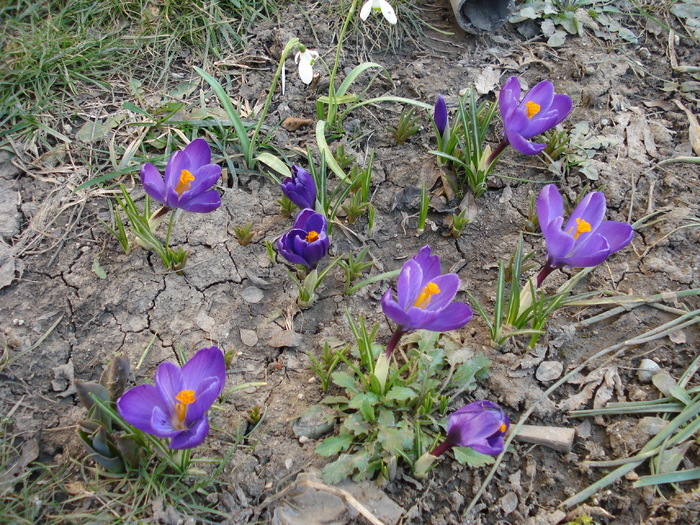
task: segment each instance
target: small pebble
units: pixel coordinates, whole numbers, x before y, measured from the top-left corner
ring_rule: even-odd
[[[643,383],[650,383],[654,375],[661,370],[660,366],[654,361],[650,359],[646,358],[641,361],[637,375],[638,379]]]
[[[536,373],[536,377],[538,381],[545,382],[551,381],[556,379],[560,377],[563,371],[563,364],[557,361],[543,361],[537,369]]]

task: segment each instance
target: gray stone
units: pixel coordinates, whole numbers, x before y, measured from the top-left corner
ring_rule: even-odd
[[[650,383],[654,375],[661,370],[660,366],[654,361],[645,357],[640,363],[637,375],[638,379],[643,383]]]
[[[313,439],[317,439],[330,432],[334,428],[336,414],[334,410],[325,405],[315,405],[305,410],[298,418],[293,420],[292,427],[294,433],[297,437],[304,436]]]
[[[563,371],[563,366],[561,362],[555,361],[543,361],[538,368],[536,372],[536,379],[542,382],[546,382],[554,380],[560,377]]]
[[[240,337],[242,342],[247,346],[252,347],[256,345],[258,341],[258,336],[254,330],[245,329],[241,328],[240,331]]]
[[[482,34],[490,32],[503,25],[508,19],[514,9],[514,0],[451,0],[452,5],[455,16],[460,27],[465,31],[472,34]]]
[[[254,304],[259,302],[263,299],[264,295],[262,290],[256,287],[251,286],[245,288],[242,292],[242,297],[246,302]]]

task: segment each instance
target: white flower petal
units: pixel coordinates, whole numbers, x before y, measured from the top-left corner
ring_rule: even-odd
[[[301,79],[306,85],[310,84],[313,79],[313,68],[309,62],[302,57],[302,59],[299,64],[298,72]]]
[[[374,0],[367,0],[363,6],[362,7],[360,13],[360,17],[363,21],[367,20],[368,17],[372,9],[374,2],[375,4]]]
[[[379,2],[382,13],[387,21],[392,25],[397,23],[397,18],[394,10],[392,6],[385,0],[379,0]]]

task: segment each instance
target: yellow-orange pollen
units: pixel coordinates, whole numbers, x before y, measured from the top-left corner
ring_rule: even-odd
[[[591,225],[586,221],[580,218],[576,218],[576,230],[573,234],[574,239],[578,239],[581,234],[586,233],[591,231]],[[571,234],[574,228],[573,225],[567,233]]]
[[[180,177],[178,183],[175,188],[175,192],[180,196],[186,191],[190,189],[190,182],[195,180],[195,178],[191,172],[183,169],[181,172]]]
[[[183,426],[186,418],[187,410],[187,406],[195,402],[196,400],[195,392],[192,390],[181,390],[174,398],[179,402],[175,404],[175,413],[177,420],[175,423],[176,427]]]
[[[532,118],[540,112],[541,106],[535,102],[529,101],[525,104],[526,108],[527,108],[525,112],[527,117],[530,119]]]
[[[309,242],[310,243],[314,242],[318,240],[319,236],[318,232],[314,231],[309,231],[305,239],[305,241]]]
[[[430,302],[433,295],[440,293],[440,288],[435,283],[431,282],[424,287],[419,295],[415,301],[413,306],[423,309],[427,307]]]
[[[504,433],[507,429],[507,425],[504,423],[503,422],[499,428],[499,432]]]

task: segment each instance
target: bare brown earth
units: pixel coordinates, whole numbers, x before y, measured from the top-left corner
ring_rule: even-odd
[[[90,147],[106,151],[112,138],[123,148],[141,131],[135,126],[121,126],[101,142],[85,143],[74,138],[86,118],[66,116],[62,124],[73,141],[48,151],[34,151],[30,144],[16,144],[2,156],[0,211],[3,231],[0,318],[6,363],[0,370],[0,413],[12,415],[12,431],[23,441],[37,440],[40,462],[67,465],[78,496],[72,505],[86,512],[100,507],[92,478],[76,465],[86,457],[74,430],[84,411],[74,396],[73,379],[96,380],[105,363],[118,354],[130,358],[135,385],[148,381],[159,362],[174,359],[178,346],[187,355],[212,343],[234,353],[227,385],[263,380],[267,385],[237,393],[211,415],[214,429],[199,454],[218,458],[237,446],[225,470],[224,480],[205,501],[238,523],[281,520],[288,488],[299,474],[322,468],[327,460],[313,453],[317,441],[297,438],[290,421],[323,397],[305,353],[317,354],[325,341],[352,341],[344,311],[380,324],[378,342],[386,344],[392,331],[377,302],[391,282],[374,283],[351,296],[344,296],[341,271],[331,274],[312,309],[300,310],[283,264],[271,264],[264,242],[284,232],[291,223],[279,213],[280,190],[263,175],[241,171],[231,184],[219,184],[223,207],[208,215],[182,215],[173,242],[192,249],[188,265],[181,275],[164,270],[157,255],[140,250],[127,257],[97,220],[109,218],[109,188],[72,190],[97,175],[86,152]],[[362,164],[374,150],[373,203],[376,209],[376,226],[369,232],[366,220],[336,226],[331,249],[335,256],[368,245],[375,273],[396,269],[426,243],[441,257],[443,269],[458,272],[465,288],[491,308],[498,262],[509,257],[528,217],[528,202],[544,182],[553,181],[572,199],[587,186],[603,189],[609,203],[608,218],[634,222],[652,212],[663,211],[663,220],[639,231],[631,245],[608,260],[579,285],[578,292],[601,289],[643,295],[700,287],[698,226],[677,230],[699,214],[700,198],[697,167],[684,163],[657,164],[671,157],[692,155],[688,117],[675,101],[698,113],[697,92],[679,93],[677,85],[691,77],[672,70],[672,59],[687,66],[700,64],[698,45],[687,38],[674,40],[674,56],[669,56],[669,31],[626,16],[622,22],[641,38],[639,46],[595,36],[569,37],[561,48],[548,47],[540,37],[525,39],[512,24],[484,38],[465,35],[454,24],[446,1],[421,12],[430,22],[451,34],[428,33],[387,52],[378,31],[350,36],[340,70],[370,59],[387,68],[394,86],[379,79],[371,85],[371,95],[394,94],[431,103],[440,92],[454,109],[461,90],[476,84],[493,101],[501,82],[514,73],[530,86],[546,78],[574,99],[575,109],[563,126],[566,130],[588,123],[580,138],[597,150],[593,162],[600,175],[594,182],[575,168],[562,176],[549,172],[542,160],[506,152],[487,193],[472,204],[474,218],[459,239],[447,238],[445,220],[461,199],[445,190],[432,155],[432,130],[426,115],[420,132],[398,147],[386,128],[396,124],[402,108],[395,104],[375,105],[349,115],[341,142]],[[405,523],[558,523],[565,518],[556,505],[603,475],[604,469],[584,468],[584,459],[615,459],[632,453],[646,440],[633,417],[572,419],[567,409],[591,407],[596,397],[619,401],[659,398],[657,388],[638,379],[636,367],[647,356],[677,379],[697,354],[698,329],[692,326],[671,338],[631,348],[614,358],[595,362],[537,407],[528,424],[576,428],[577,435],[571,453],[516,441],[473,512],[464,515],[468,504],[483,482],[489,468],[470,470],[448,459],[421,482],[400,466],[396,478],[382,488]],[[541,360],[559,362],[568,370],[598,351],[671,320],[674,315],[645,305],[588,327],[580,323],[605,309],[571,308],[556,312],[535,352],[518,339],[501,348],[492,348],[484,322],[477,318],[453,335],[474,352],[483,352],[493,363],[489,378],[460,400],[491,399],[502,404],[513,422],[551,385],[534,377]],[[337,22],[322,5],[303,2],[281,13],[282,24],[262,23],[245,54],[208,67],[234,97],[255,106],[267,93],[281,44],[296,35],[332,62]],[[685,493],[666,492],[668,503],[652,490],[632,489],[630,478],[610,486],[587,503],[597,523],[690,523],[698,521],[698,502],[693,484],[680,485]],[[314,101],[325,92],[325,74],[314,89],[300,83],[289,60],[286,93],[275,97],[269,121],[272,125],[289,116],[315,119]],[[125,114],[129,123],[140,119],[119,105],[131,97],[115,81],[114,100],[90,101],[84,111],[94,118]],[[435,193],[426,233],[416,236],[418,189],[425,180]],[[315,144],[312,126],[293,131],[277,130],[275,144],[303,150]],[[203,84],[193,70],[199,58],[185,53],[172,72],[198,85],[189,96],[197,106]],[[246,443],[236,441],[239,427],[256,404],[265,411],[263,422]],[[245,248],[237,243],[232,227],[253,222],[254,241]],[[543,240],[526,233],[525,244],[543,261]],[[184,523],[188,516],[167,517],[152,510],[159,522]],[[666,301],[669,306],[694,309],[698,300]],[[686,469],[698,464],[695,444],[686,455]],[[125,179],[135,196],[143,195],[136,178]],[[337,522],[361,522],[362,518],[348,517],[341,508]],[[566,277],[555,273],[548,285],[551,290]],[[303,165],[306,160],[290,149],[290,159]],[[107,275],[103,279],[93,271],[96,260]],[[161,98],[153,92],[146,100],[155,105]],[[209,97],[206,106],[217,108],[216,97]],[[190,519],[221,521],[203,514]],[[490,140],[497,144],[500,131],[495,128]],[[313,34],[302,11],[313,21]],[[310,499],[329,497],[322,491]]]

